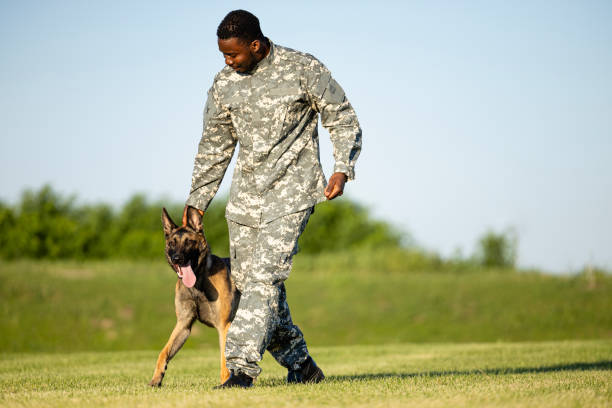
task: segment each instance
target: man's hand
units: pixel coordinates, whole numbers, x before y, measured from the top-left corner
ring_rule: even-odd
[[[335,172],[330,178],[327,186],[324,192],[325,195],[328,200],[331,200],[343,194],[344,186],[348,177],[345,174],[340,172]]]

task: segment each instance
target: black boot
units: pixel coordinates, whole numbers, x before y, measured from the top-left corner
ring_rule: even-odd
[[[288,383],[318,383],[324,379],[325,377],[322,371],[316,364],[310,355],[302,364],[299,369],[295,370],[289,370],[287,378]]]
[[[248,388],[252,387],[253,383],[253,378],[243,373],[234,374],[234,372],[231,372],[229,379],[222,384],[213,388],[216,389],[222,389],[236,387],[244,388]]]

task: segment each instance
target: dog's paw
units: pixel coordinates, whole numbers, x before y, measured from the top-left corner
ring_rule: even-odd
[[[149,386],[154,387],[161,387],[162,383],[163,375],[161,376],[157,376],[152,379],[149,384]]]

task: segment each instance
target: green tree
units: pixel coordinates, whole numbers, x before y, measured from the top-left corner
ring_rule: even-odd
[[[491,230],[478,240],[478,249],[477,258],[482,266],[487,267],[514,268],[516,263],[518,239],[513,229],[509,229],[499,234]]]
[[[12,257],[43,258],[66,258],[73,257],[78,250],[74,240],[78,227],[76,221],[71,217],[73,209],[72,204],[74,197],[63,198],[48,185],[44,185],[38,192],[27,190],[22,195],[21,202],[17,207],[15,223],[9,231],[8,237],[11,247],[10,253]]]
[[[303,253],[319,253],[327,251],[389,247],[399,247],[402,235],[385,222],[373,219],[366,208],[346,199],[324,202],[316,206],[315,211],[311,216],[307,227],[300,239],[299,245]]]
[[[0,256],[8,258],[13,258],[16,256],[15,251],[15,247],[11,241],[11,232],[14,230],[16,222],[16,218],[13,210],[4,203],[0,201]]]
[[[75,259],[96,258],[142,258],[155,259],[163,256],[164,240],[161,223],[161,209],[165,206],[176,223],[181,224],[184,204],[159,201],[151,202],[142,194],[136,194],[117,210],[106,204],[78,205],[74,196],[64,197],[45,184],[39,191],[24,191],[20,202],[13,208],[0,202],[0,258],[71,258]],[[402,235],[385,222],[373,219],[367,209],[347,199],[319,204],[299,242],[303,252],[312,254],[329,251],[391,247],[400,248]],[[204,219],[204,232],[214,252],[222,257],[229,254],[227,224],[224,216],[227,199],[221,196],[215,200],[206,212]]]

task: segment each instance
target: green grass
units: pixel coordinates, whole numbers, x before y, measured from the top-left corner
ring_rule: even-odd
[[[263,371],[254,388],[247,390],[211,390],[218,380],[217,351],[209,347],[199,350],[181,350],[170,364],[163,387],[153,390],[147,386],[155,364],[157,351],[84,352],[80,353],[9,353],[0,355],[0,407],[105,407],[232,407],[255,406],[281,407],[340,406],[375,407],[413,406],[424,407],[607,407],[612,406],[612,340],[525,343],[437,344],[402,344],[378,346],[352,346],[316,347],[310,350],[327,375],[326,381],[317,385],[289,386],[284,383],[285,372],[267,355],[262,363]]]
[[[298,256],[287,285],[289,302],[294,320],[303,330],[311,346],[424,342],[544,341],[570,339],[612,339],[612,276],[603,274],[567,276],[562,277],[539,274],[503,271],[423,272],[403,272],[392,253],[381,252],[367,259],[364,254],[311,257]],[[174,324],[173,291],[176,276],[164,262],[44,262],[22,261],[0,263],[0,351],[26,351],[148,350],[162,348]],[[217,347],[217,333],[197,323],[186,348]]]
[[[503,270],[437,270],[434,265],[418,273],[419,259],[399,258],[389,251],[373,253],[342,254],[338,256],[298,257],[286,286],[294,320],[303,329],[313,355],[329,378],[317,386],[287,386],[284,382],[285,371],[267,355],[262,363],[263,373],[252,390],[212,391],[218,380],[218,353],[216,332],[198,324],[187,343],[170,364],[162,389],[148,388],[157,355],[174,325],[173,289],[176,278],[164,262],[45,262],[23,261],[0,263],[0,407],[124,406],[128,407],[253,406],[287,407],[304,406],[533,407],[612,407],[612,280],[612,276],[598,273],[563,277]]]

